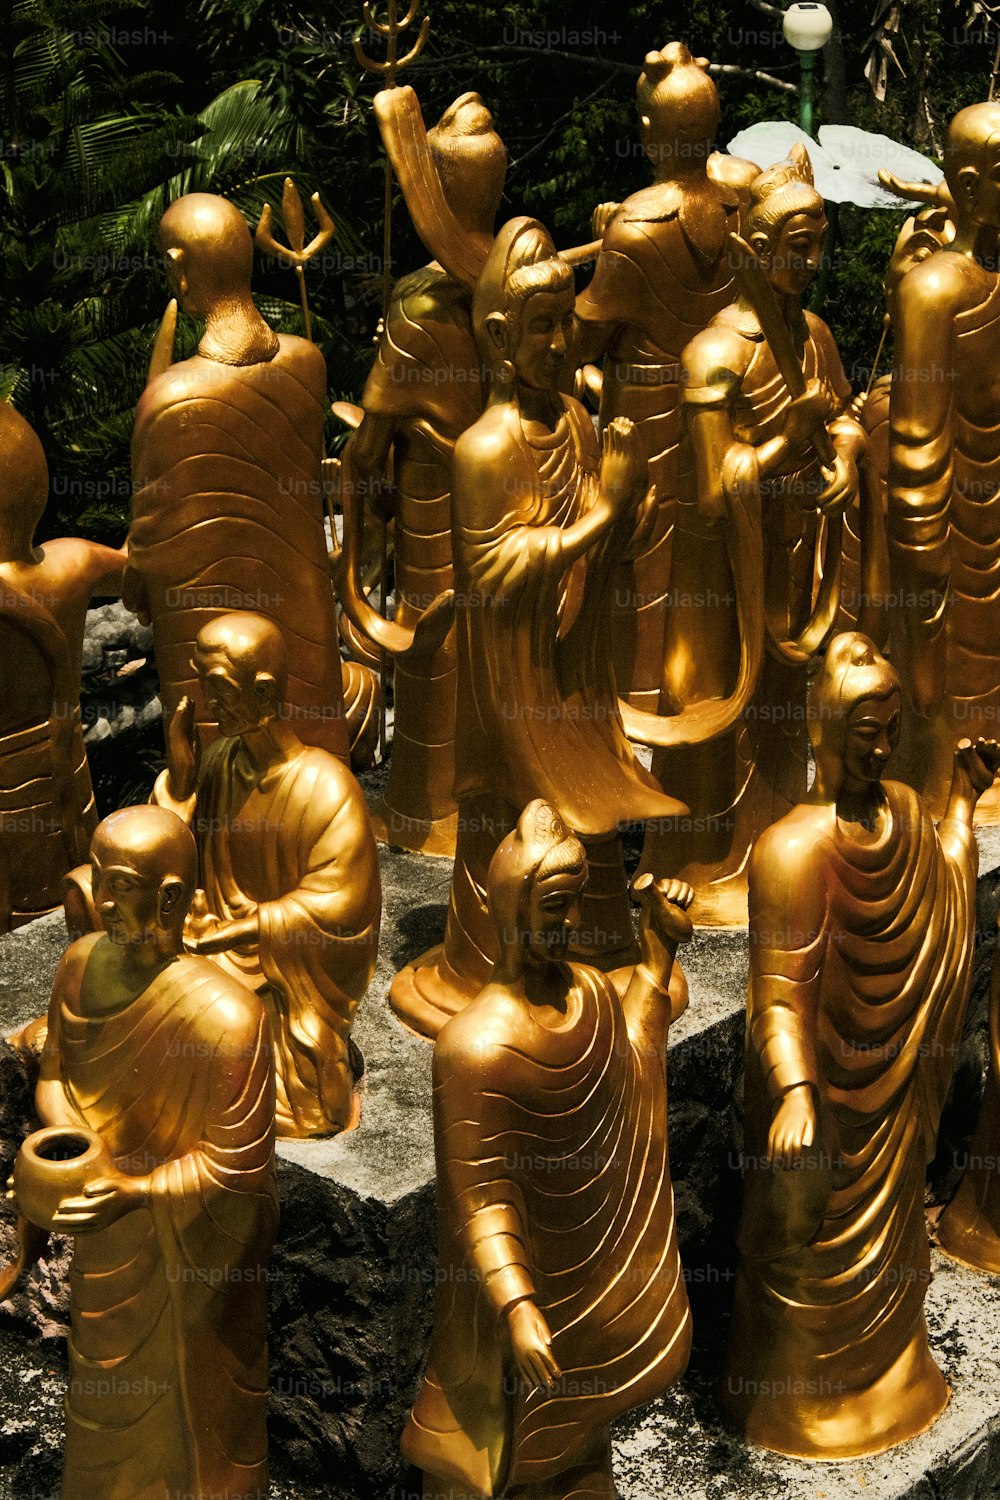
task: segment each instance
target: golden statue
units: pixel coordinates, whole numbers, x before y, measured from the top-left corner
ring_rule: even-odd
[[[969,1150],[966,1168],[956,1194],[938,1221],[937,1236],[940,1246],[948,1255],[966,1265],[995,1274],[1000,1274],[1000,1123],[1000,963],[995,956],[992,973],[989,1006],[989,1045],[986,1081],[977,1124]]]
[[[873,629],[884,591],[885,555],[884,527],[863,429],[847,408],[852,396],[829,327],[800,304],[820,264],[827,225],[822,197],[814,190],[808,155],[799,147],[791,158],[754,178],[744,219],[744,257],[739,295],[684,349],[680,410],[683,418],[661,709],[668,716],[693,703],[725,696],[740,673],[746,623],[739,621],[737,575],[750,554],[760,575],[750,624],[754,644],[752,693],[741,722],[704,752],[681,749],[657,752],[652,765],[664,788],[682,790],[694,816],[680,825],[648,829],[642,868],[680,876],[695,887],[694,921],[714,925],[740,925],[746,921],[748,854],[755,837],[806,796],[807,778],[806,688],[808,666],[838,623],[844,509],[860,505],[865,546],[861,569],[866,594],[861,623]],[[740,533],[748,508],[752,515],[753,539]]]
[[[237,609],[253,610],[275,621],[288,637],[292,665],[288,693],[289,710],[302,740],[347,758],[350,741],[344,715],[343,680],[353,689],[359,667],[342,664],[324,528],[322,465],[326,367],[321,351],[306,339],[273,333],[257,310],[250,289],[254,242],[238,208],[214,195],[193,192],[173,202],[161,221],[158,234],[169,283],[183,310],[206,322],[196,356],[171,365],[173,308],[166,317],[146,388],[137,408],[132,444],[134,493],[124,600],[141,618],[152,623],[166,731],[182,696],[194,701],[196,722],[207,745],[215,730],[190,662],[198,629],[218,614]],[[367,715],[363,698],[357,706],[362,727]]]
[[[685,1007],[688,991],[674,953],[693,931],[685,910],[692,893],[682,883],[642,881],[642,953],[621,999],[610,978],[589,965],[566,962],[588,872],[584,849],[551,805],[537,799],[528,806],[491,860],[487,895],[498,953],[493,973],[479,997],[441,1030],[434,1052],[434,1118],[438,1173],[439,1257],[434,1327],[428,1367],[401,1444],[406,1458],[425,1472],[423,1495],[438,1500],[504,1495],[516,1500],[614,1499],[609,1426],[615,1418],[664,1391],[686,1367],[691,1337],[690,1312],[677,1246],[667,1144],[666,1044],[668,1028]]]
[[[954,238],[907,271],[894,293],[895,352],[889,418],[888,514],[892,597],[892,652],[904,685],[904,717],[899,774],[923,794],[933,814],[941,812],[947,796],[952,752],[956,739],[994,728],[1000,709],[1000,443],[995,397],[1000,371],[996,353],[1000,295],[996,256],[1000,217],[993,176],[1000,158],[1000,103],[983,103],[961,110],[950,123],[944,157],[947,195],[937,194],[954,226]],[[1000,795],[995,788],[980,804],[978,818],[986,823],[1000,820]]]
[[[49,478],[43,447],[31,427],[9,403],[0,402],[0,650],[4,663],[0,715],[0,931],[7,931],[59,906],[62,880],[67,871],[85,858],[97,817],[81,728],[79,702],[82,653],[87,608],[92,596],[121,594],[124,553],[81,538],[60,538],[35,547],[34,533],[48,500]]]
[[[326,750],[303,744],[286,706],[287,656],[280,630],[263,616],[236,612],[218,616],[198,632],[193,664],[204,700],[222,736],[200,757],[192,700],[183,697],[171,719],[169,768],[157,779],[152,800],[180,815],[192,827],[198,843],[201,886],[184,932],[190,950],[211,956],[223,972],[259,994],[272,1026],[277,1084],[276,1120],[278,1136],[328,1135],[357,1123],[359,1105],[355,1095],[350,1033],[356,1009],[375,971],[381,914],[381,892],[377,852],[365,800],[351,772]]]
[[[481,356],[492,368],[489,402],[483,415],[456,442],[453,477],[453,531],[459,667],[455,794],[459,809],[458,844],[445,942],[396,976],[391,992],[392,1007],[410,1026],[433,1037],[444,1020],[480,992],[495,958],[495,938],[485,904],[486,874],[493,854],[525,805],[539,794],[554,804],[570,828],[585,839],[593,877],[585,897],[579,954],[604,969],[634,962],[635,950],[619,829],[624,822],[675,816],[684,806],[662,794],[636,761],[619,716],[610,651],[610,596],[619,559],[652,519],[653,495],[645,490],[645,462],[633,443],[631,424],[621,417],[606,427],[602,457],[590,418],[578,401],[560,394],[572,331],[574,277],[538,221],[518,217],[501,229],[476,289],[472,313]]]
[[[620,415],[631,419],[657,495],[656,523],[640,554],[621,565],[614,592],[616,669],[619,691],[637,705],[655,711],[661,683],[680,430],[679,400],[683,348],[732,298],[733,269],[727,233],[738,228],[738,207],[745,184],[758,170],[752,164],[711,152],[720,110],[718,93],[707,71],[707,59],[693,57],[684,44],[674,42],[647,54],[637,88],[641,140],[654,172],[654,182],[619,204],[606,224],[594,278],[576,301],[578,362],[603,362],[600,405],[602,427]]]
[[[414,218],[434,259],[429,265],[402,278],[394,288],[374,364],[362,395],[363,419],[342,455],[341,486],[345,518],[344,561],[338,577],[338,593],[353,624],[376,643],[394,654],[394,728],[389,778],[374,815],[377,836],[390,843],[436,855],[455,853],[454,750],[457,664],[454,632],[432,652],[414,647],[413,632],[430,607],[452,588],[451,469],[455,439],[481,415],[485,397],[484,377],[472,327],[472,283],[460,280],[447,269],[449,241],[469,235],[490,236],[504,182],[506,155],[487,108],[476,93],[465,93],[447,109],[436,127],[426,133],[413,90],[396,88],[378,95],[376,112],[392,146],[392,130],[411,114],[415,149],[392,153],[405,195],[414,203]],[[391,624],[368,607],[359,584],[366,499],[393,527],[396,610]],[[421,211],[421,173],[436,173],[440,193],[458,228]]]
[[[260,1002],[206,959],[184,954],[181,931],[196,882],[197,856],[193,837],[174,815],[155,807],[130,807],[99,824],[91,848],[93,894],[107,933],[91,933],[71,945],[56,974],[35,1104],[45,1129],[24,1142],[13,1177],[20,1209],[34,1213],[42,1227],[74,1235],[63,1500],[169,1500],[176,1495],[262,1500],[269,1494],[267,1454],[267,1270],[278,1217],[273,1150],[273,1090],[270,1029]]]
[[[880,779],[900,733],[900,678],[868,639],[857,632],[835,637],[811,692],[809,724],[817,765],[810,795],[757,840],[750,864],[750,965],[746,1074],[746,1184],[732,1330],[720,1395],[723,1410],[750,1441],[797,1457],[841,1459],[884,1450],[928,1428],[948,1401],[948,1388],[930,1354],[923,1305],[930,1269],[923,1189],[967,1007],[974,937],[977,848],[972,829],[975,804],[1000,769],[1000,748],[994,740],[964,741],[956,750],[947,812],[937,830],[912,787]]]

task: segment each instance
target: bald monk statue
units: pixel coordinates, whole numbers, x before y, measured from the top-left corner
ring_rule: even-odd
[[[943,162],[954,238],[908,270],[894,293],[893,322],[896,351],[890,399],[888,506],[893,653],[904,687],[904,718],[898,774],[924,794],[933,813],[941,813],[947,799],[954,744],[960,737],[994,734],[1000,706],[1000,435],[998,423],[1000,286],[997,264],[1000,207],[994,178],[1000,164],[1000,102],[972,105],[958,112],[949,127]],[[981,802],[977,816],[983,823],[1000,821],[1000,792],[995,788]]]
[[[568,959],[570,935],[580,921],[587,866],[584,848],[549,803],[530,802],[492,859],[486,884],[498,958],[479,998],[441,1030],[434,1053],[434,1125],[438,1169],[439,1257],[434,1329],[428,1367],[401,1444],[405,1457],[423,1470],[426,1500],[457,1500],[503,1495],[515,1500],[614,1500],[609,1424],[632,1406],[654,1399],[684,1372],[691,1343],[690,1311],[678,1253],[667,1147],[666,1039],[669,1027],[687,1005],[686,983],[675,959],[677,944],[691,936],[689,886],[642,877],[641,956],[621,997],[606,974]]]
[[[397,173],[433,261],[397,281],[362,399],[364,417],[343,454],[343,486],[355,489],[344,500],[345,517],[356,518],[344,548],[354,547],[359,572],[364,499],[379,496],[393,526],[396,611],[391,625],[369,609],[357,622],[385,641],[394,658],[394,721],[389,779],[375,811],[376,833],[388,842],[432,854],[454,854],[456,813],[454,800],[457,651],[453,630],[433,653],[399,650],[400,628],[413,629],[437,597],[453,583],[451,517],[452,457],[456,439],[480,416],[486,396],[485,376],[472,328],[472,289],[438,262],[448,258],[437,220],[428,231],[417,200],[420,168],[436,173],[446,205],[455,217],[458,236],[490,236],[504,184],[507,154],[479,95],[467,92],[448,107],[435,128],[423,133],[423,155],[407,151],[397,157]],[[337,583],[346,612],[354,619],[350,583]]]
[[[279,1137],[336,1133],[357,1122],[359,1106],[352,1089],[361,1054],[351,1063],[349,1035],[355,1012],[375,969],[380,925],[381,893],[377,853],[365,800],[350,770],[325,750],[303,744],[286,709],[287,654],[280,630],[263,616],[239,612],[219,616],[200,630],[192,659],[200,691],[221,735],[202,758],[194,731],[194,705],[186,696],[176,707],[170,730],[171,763],[155,783],[152,800],[177,812],[193,828],[198,844],[201,886],[185,934],[191,950],[212,956],[222,971],[260,995],[273,1029]]]
[[[806,799],[758,838],[750,864],[750,972],[746,1072],[746,1194],[737,1243],[740,1253],[730,1344],[719,1394],[724,1411],[750,1442],[809,1459],[844,1459],[886,1449],[928,1428],[948,1402],[948,1387],[930,1353],[923,1306],[930,1270],[923,1188],[957,1054],[968,997],[974,939],[977,848],[972,829],[974,809],[1000,767],[1000,747],[995,740],[963,741],[954,752],[952,787],[944,818],[936,829],[911,787],[882,777],[900,733],[901,697],[898,674],[862,634],[835,636],[811,693],[809,723],[816,760],[816,780]]]
[[[86,611],[92,598],[120,594],[125,553],[78,537],[59,538],[35,547],[34,533],[48,500],[49,474],[42,445],[31,427],[9,403],[0,403],[0,780],[0,931],[7,931],[59,906],[64,874],[85,858],[97,817],[80,722],[79,694]]]
[[[184,695],[195,704],[195,721],[206,744],[216,731],[190,663],[198,629],[220,613],[251,608],[279,624],[290,645],[289,710],[302,741],[346,758],[349,750],[336,619],[324,530],[322,471],[326,367],[320,349],[302,338],[273,333],[251,299],[252,237],[239,209],[222,198],[198,192],[176,200],[160,222],[158,241],[166,260],[168,282],[184,311],[205,320],[205,331],[195,357],[170,365],[171,338],[154,357],[153,372],[137,408],[132,443],[134,491],[125,597],[130,609],[152,622],[165,729]]]
[[[655,179],[621,203],[607,222],[593,279],[576,300],[578,362],[604,362],[599,416],[602,427],[621,415],[635,422],[636,439],[657,494],[657,524],[640,552],[620,567],[614,593],[616,668],[619,692],[636,704],[655,712],[661,684],[680,431],[681,354],[686,344],[732,300],[734,272],[726,235],[737,228],[741,192],[757,170],[751,163],[711,152],[721,106],[704,58],[694,58],[683,43],[673,42],[646,55],[636,94],[642,144]]]
[[[43,1124],[98,1137],[104,1166],[80,1190],[61,1199],[49,1227],[74,1236],[63,1500],[176,1500],[265,1500],[269,1492],[267,1454],[267,1269],[278,1218],[273,1155],[273,1090],[270,1029],[258,998],[206,959],[184,953],[181,933],[198,875],[194,838],[173,813],[143,806],[114,813],[100,824],[92,841],[92,886],[105,932],[88,934],[67,949],[54,983],[35,1105]],[[37,1166],[21,1155],[14,1173]]]

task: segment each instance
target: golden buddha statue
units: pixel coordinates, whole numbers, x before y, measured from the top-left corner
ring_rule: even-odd
[[[844,510],[861,502],[870,544],[860,566],[867,598],[861,623],[870,624],[884,600],[885,533],[863,429],[847,408],[852,396],[830,330],[820,318],[802,309],[801,300],[819,267],[827,223],[805,150],[797,148],[790,159],[755,177],[743,223],[752,257],[739,293],[684,350],[680,406],[682,429],[661,708],[667,716],[699,701],[724,697],[739,673],[741,639],[749,626],[768,649],[755,651],[755,682],[741,721],[703,753],[683,748],[656,752],[652,767],[665,788],[682,790],[694,816],[680,824],[648,829],[642,868],[679,876],[695,886],[694,921],[711,925],[741,925],[746,919],[748,853],[755,838],[805,796],[807,782],[806,688],[808,667],[837,623]],[[737,577],[750,551],[760,572],[753,619],[739,620]],[[749,542],[737,528],[749,507],[756,535]],[[824,588],[814,588],[822,564]]]
[[[1000,709],[1000,429],[995,419],[1000,370],[995,349],[1000,296],[997,256],[1000,210],[993,178],[1000,156],[1000,103],[983,103],[961,110],[950,123],[944,156],[948,217],[954,225],[954,238],[907,271],[896,290],[893,317],[895,348],[889,419],[888,516],[892,597],[892,652],[904,685],[904,717],[898,774],[920,791],[935,814],[946,804],[953,747],[959,737],[993,731]],[[1000,816],[1000,795],[995,788],[979,805],[979,821],[996,822]]]
[[[286,713],[287,653],[280,630],[264,616],[237,612],[217,616],[198,632],[193,663],[203,698],[222,736],[201,757],[192,700],[183,697],[171,720],[169,768],[157,779],[152,800],[180,815],[196,834],[200,864],[200,888],[184,933],[190,950],[212,957],[221,970],[261,996],[274,1036],[278,1136],[330,1135],[357,1123],[359,1107],[353,1084],[361,1061],[349,1038],[354,1016],[375,969],[380,925],[381,893],[377,851],[364,798],[352,774],[334,755],[299,740],[297,720]]]
[[[78,537],[59,538],[35,547],[34,534],[48,500],[49,474],[40,439],[10,403],[0,401],[0,651],[4,665],[0,705],[0,931],[7,931],[59,906],[65,872],[85,858],[97,817],[80,722],[79,697],[86,610],[93,596],[120,594],[125,560],[124,553]]]
[[[930,1269],[923,1189],[967,1007],[974,938],[978,852],[972,829],[975,806],[1000,767],[1000,748],[994,740],[964,741],[954,752],[952,791],[937,830],[912,787],[881,778],[901,730],[900,678],[865,636],[846,632],[834,638],[811,692],[809,726],[816,759],[816,780],[807,798],[759,837],[750,862],[750,952],[745,1109],[746,1197],[737,1241],[740,1253],[730,1343],[719,1395],[723,1409],[748,1440],[790,1455],[838,1460],[884,1450],[926,1429],[945,1407],[949,1390],[930,1353],[923,1305]]]
[[[480,991],[495,958],[495,937],[485,905],[486,874],[493,854],[527,802],[540,794],[556,806],[569,827],[585,839],[593,877],[584,902],[580,955],[605,970],[634,961],[635,951],[619,830],[621,823],[673,816],[684,806],[662,794],[636,760],[619,716],[610,652],[610,595],[619,558],[653,518],[653,493],[646,493],[644,460],[632,441],[631,423],[620,418],[606,426],[602,456],[590,418],[580,403],[560,393],[573,329],[573,276],[540,223],[519,217],[501,229],[476,288],[472,316],[482,358],[493,370],[487,409],[455,445],[452,497],[459,667],[455,794],[459,809],[458,842],[445,943],[399,973],[391,989],[392,1008],[410,1025],[428,1036]]]
[[[994,956],[989,1002],[988,1059],[984,1093],[964,1172],[956,1193],[937,1223],[937,1239],[945,1253],[964,1264],[996,1275],[1000,1273],[1000,1173],[997,1169],[1000,1161],[1000,962]]]
[[[35,1212],[44,1226],[75,1237],[70,1286],[69,1378],[62,1500],[171,1500],[178,1495],[263,1500],[269,1494],[267,1452],[267,1271],[278,1215],[274,1176],[271,1038],[264,1010],[253,995],[207,960],[184,953],[181,933],[198,874],[193,836],[174,815],[158,808],[133,806],[102,821],[91,847],[93,893],[106,933],[90,933],[70,946],[55,977],[35,1105],[46,1128],[23,1145],[13,1174],[20,1207]]]
[[[395,154],[396,171],[433,261],[396,283],[362,401],[364,416],[342,455],[341,482],[345,513],[345,566],[338,578],[338,593],[354,624],[395,655],[393,744],[388,782],[373,815],[379,839],[432,854],[455,853],[454,749],[457,664],[454,632],[433,651],[414,649],[412,639],[399,639],[401,631],[412,632],[432,604],[452,588],[451,467],[455,441],[480,415],[485,399],[484,376],[472,328],[472,285],[447,271],[449,241],[459,236],[490,236],[503,188],[507,154],[479,95],[467,92],[447,109],[436,127],[426,133],[413,95],[418,149]],[[357,583],[366,497],[373,497],[393,528],[396,608],[391,626],[367,608]],[[443,199],[458,228],[420,212],[418,162],[422,173],[436,172]]]
[[[654,1399],[684,1372],[691,1342],[690,1311],[678,1253],[668,1156],[665,1057],[668,1028],[687,1004],[686,984],[675,958],[677,944],[691,936],[689,887],[642,878],[641,956],[621,997],[607,974],[567,959],[587,877],[585,850],[552,806],[539,799],[529,804],[490,862],[487,890],[498,958],[482,994],[442,1029],[434,1051],[434,1118],[438,1171],[439,1262],[433,1334],[428,1367],[401,1444],[406,1459],[424,1471],[423,1496],[440,1500],[502,1495],[514,1500],[614,1499],[609,1424],[632,1406]]]
[[[288,706],[302,740],[347,758],[350,738],[344,717],[343,680],[349,678],[363,736],[368,704],[352,690],[360,668],[342,665],[324,527],[322,466],[326,367],[320,349],[305,339],[272,332],[250,296],[253,241],[238,208],[214,195],[193,192],[173,202],[161,221],[158,236],[171,288],[185,311],[206,321],[196,356],[172,365],[169,350],[158,360],[136,411],[131,453],[135,488],[125,587],[126,604],[152,625],[166,731],[182,696],[192,700],[199,731],[207,745],[215,731],[190,661],[200,626],[227,610],[250,609],[276,621],[289,640],[291,661]]]
[[[641,142],[654,172],[654,182],[619,204],[605,226],[594,278],[576,301],[578,362],[604,362],[599,412],[602,427],[621,415],[631,419],[658,498],[655,527],[638,555],[622,562],[614,591],[616,675],[620,692],[636,705],[655,712],[660,694],[680,428],[681,351],[732,300],[734,279],[727,232],[737,229],[740,197],[756,166],[711,152],[721,107],[704,58],[694,58],[681,42],[647,54],[637,88]]]

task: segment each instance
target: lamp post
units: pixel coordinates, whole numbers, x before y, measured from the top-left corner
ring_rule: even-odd
[[[808,135],[813,135],[813,79],[816,54],[827,44],[833,32],[833,18],[825,5],[814,0],[800,0],[785,11],[782,28],[785,39],[798,53],[800,65],[800,126]]]

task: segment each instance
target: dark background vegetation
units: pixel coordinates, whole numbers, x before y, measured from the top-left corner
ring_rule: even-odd
[[[380,307],[383,161],[370,103],[378,84],[355,60],[351,41],[358,32],[375,58],[385,55],[352,2],[305,6],[298,0],[9,0],[0,13],[0,276],[0,396],[12,399],[39,431],[49,456],[53,487],[45,534],[73,529],[117,543],[124,534],[130,494],[127,441],[165,291],[152,234],[166,203],[185,190],[212,190],[234,198],[254,225],[265,198],[279,206],[284,175],[293,174],[304,196],[319,188],[338,225],[337,240],[308,278],[318,337],[329,362],[331,397],[357,397],[370,360]],[[676,36],[726,70],[716,74],[723,107],[720,143],[756,119],[797,118],[797,60],[780,36],[780,13],[763,4],[662,1],[533,0],[503,6],[478,0],[432,0],[432,32],[424,54],[404,76],[419,92],[428,124],[458,94],[474,87],[492,108],[512,161],[503,213],[532,212],[550,223],[560,245],[588,240],[591,209],[643,185],[649,175],[635,139],[634,87],[644,52]],[[876,0],[836,0],[837,33],[826,53],[818,120],[872,128],[938,156],[950,114],[990,92],[997,63],[997,30],[983,0]],[[845,209],[827,312],[855,387],[866,383],[882,318],[881,276],[902,214]],[[254,286],[265,314],[281,329],[302,328],[292,273],[266,260],[259,263]],[[394,221],[392,272],[401,274],[426,259],[401,205]],[[180,334],[181,349],[193,347],[199,330],[189,325]]]

